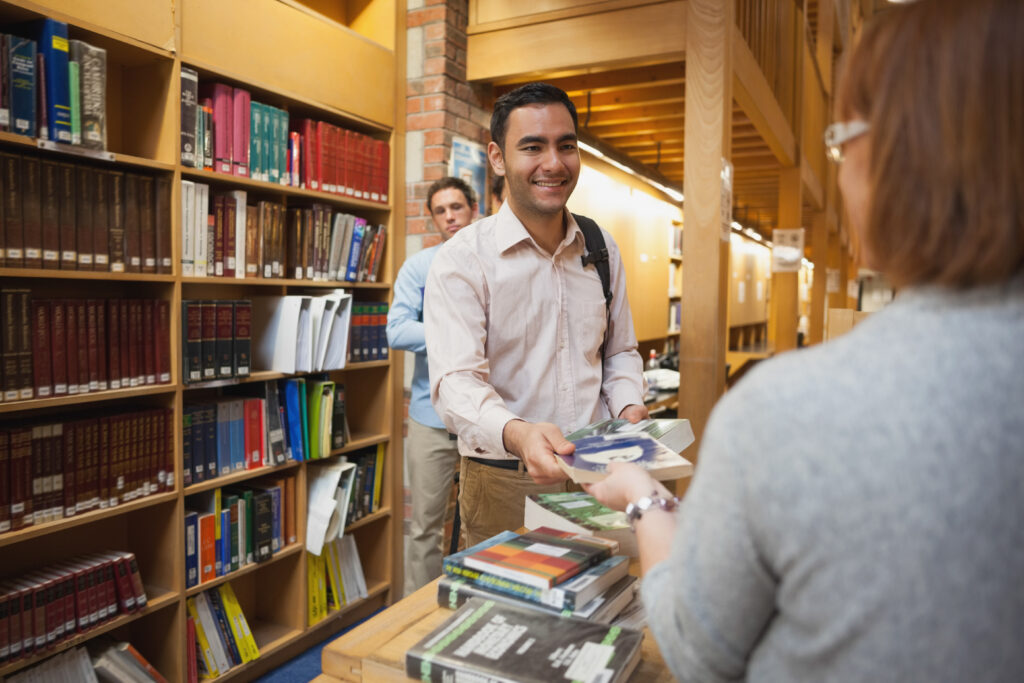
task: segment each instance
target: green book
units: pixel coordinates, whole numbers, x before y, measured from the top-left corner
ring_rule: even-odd
[[[80,70],[78,61],[69,61],[69,83],[71,127],[71,143],[76,145],[81,144],[81,108],[80,85]]]
[[[620,547],[620,554],[636,557],[638,553],[636,537],[629,524],[624,513],[607,507],[585,492],[544,493],[528,495],[525,501],[524,525],[528,528],[548,527],[570,532],[590,535],[617,541]]]
[[[309,459],[319,459],[329,457],[331,452],[331,427],[333,416],[334,382],[327,380],[315,380],[307,382],[308,394],[308,417],[310,454]]]
[[[239,520],[238,495],[231,494],[225,497],[224,508],[230,511],[230,530],[228,531],[230,540],[230,558],[224,558],[229,562],[230,567],[225,569],[225,573],[232,571],[236,571],[240,568],[239,557],[239,537],[238,539]]]

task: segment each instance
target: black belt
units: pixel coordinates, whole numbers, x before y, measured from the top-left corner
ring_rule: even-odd
[[[516,459],[491,459],[471,457],[467,456],[468,459],[476,463],[483,465],[502,469],[518,471],[520,463],[520,461]]]

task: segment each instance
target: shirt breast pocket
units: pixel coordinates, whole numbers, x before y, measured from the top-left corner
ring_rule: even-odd
[[[570,307],[570,337],[575,345],[582,351],[586,359],[592,362],[600,361],[601,347],[604,341],[607,325],[607,309],[604,301],[584,301]]]

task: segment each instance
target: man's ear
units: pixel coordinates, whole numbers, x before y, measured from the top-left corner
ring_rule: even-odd
[[[493,170],[496,175],[503,176],[505,175],[505,171],[503,155],[501,149],[494,141],[488,143],[487,152],[488,159]]]

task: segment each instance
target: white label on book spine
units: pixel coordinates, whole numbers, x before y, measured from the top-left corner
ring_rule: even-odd
[[[580,680],[592,682],[601,681],[610,681],[613,672],[605,668],[605,664],[611,660],[615,653],[615,646],[588,642],[584,642],[577,655],[562,677],[569,680]]]

